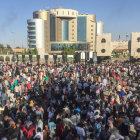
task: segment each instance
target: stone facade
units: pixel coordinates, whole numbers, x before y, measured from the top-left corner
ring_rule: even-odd
[[[135,58],[140,58],[140,32],[134,32],[136,33],[132,32],[131,35],[131,42],[130,55]]]
[[[111,33],[107,33],[109,34],[103,34],[96,36],[96,48],[97,56],[111,56],[112,51],[111,46]]]

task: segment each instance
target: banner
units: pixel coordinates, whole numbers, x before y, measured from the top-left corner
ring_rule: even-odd
[[[97,52],[93,52],[93,62],[97,62]]]

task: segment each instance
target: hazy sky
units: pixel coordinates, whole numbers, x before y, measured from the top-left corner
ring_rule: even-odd
[[[128,33],[130,39],[130,33],[133,32],[140,32],[140,0],[0,0],[0,43],[4,44],[9,44],[14,47],[19,45],[20,46],[27,46],[27,19],[33,18],[32,17],[32,13],[37,10],[44,9],[61,8],[67,8],[77,10],[79,11],[79,14],[95,14],[96,16],[96,20],[99,21],[103,21],[104,23],[104,32],[107,33],[112,33],[112,40],[117,40],[120,34],[121,40],[125,40],[126,33]]]

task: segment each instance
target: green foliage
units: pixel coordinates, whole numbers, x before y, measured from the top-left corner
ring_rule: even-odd
[[[4,57],[2,56],[0,56],[0,61],[4,61]]]
[[[6,61],[10,61],[10,57],[9,59],[8,55],[5,59]]]
[[[0,44],[0,54],[12,54],[13,52],[13,51],[10,45],[7,44],[6,48],[3,44]]]
[[[24,52],[21,54],[26,55],[38,55],[38,51],[37,48],[33,48],[35,49],[27,49],[29,50],[24,49]]]
[[[67,55],[74,55],[76,50],[75,51],[75,47],[73,46],[67,47],[65,44],[62,49],[62,54]]]

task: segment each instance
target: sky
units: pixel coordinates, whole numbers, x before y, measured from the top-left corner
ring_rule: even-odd
[[[27,47],[27,19],[31,19],[33,11],[36,11],[42,9],[64,8],[72,9],[76,10],[81,14],[92,14],[96,15],[96,21],[100,21],[104,22],[104,33],[112,33],[112,40],[118,40],[120,34],[120,39],[122,40],[126,40],[126,34],[128,34],[130,39],[131,32],[140,32],[140,10],[139,6],[140,4],[140,0],[0,0],[0,43],[5,45],[9,44],[13,47],[20,46]]]

